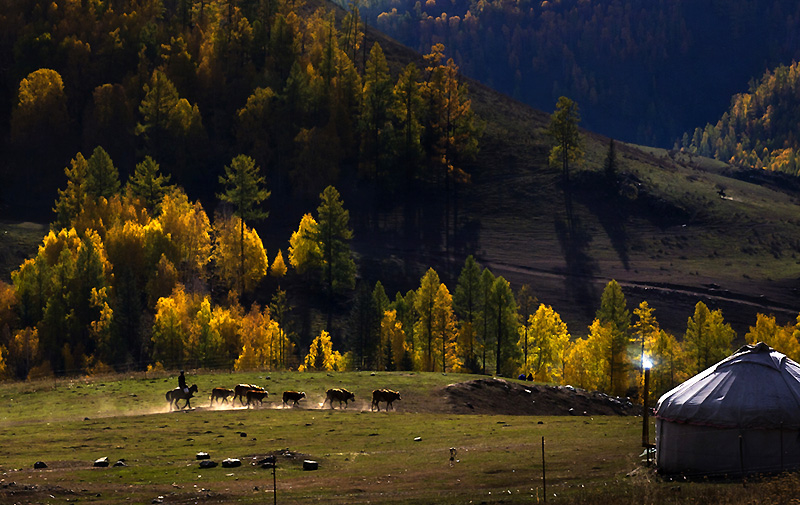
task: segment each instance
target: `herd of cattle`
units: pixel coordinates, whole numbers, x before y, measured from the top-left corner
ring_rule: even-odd
[[[212,407],[217,401],[219,405],[226,404],[230,400],[230,405],[235,405],[237,399],[241,406],[249,407],[263,404],[263,400],[269,397],[268,391],[262,387],[251,384],[238,384],[232,389],[217,387],[212,389],[210,398]],[[343,388],[334,388],[326,390],[326,397],[322,405],[329,404],[330,408],[334,409],[334,402],[338,402],[340,408],[346,408],[349,401],[355,402],[355,394]],[[399,392],[387,389],[378,389],[373,391],[372,396],[371,410],[380,410],[380,403],[386,403],[386,410],[393,409],[393,401],[401,399]],[[190,401],[197,389],[194,384],[187,395],[180,395],[187,397],[175,398],[174,393],[181,390],[174,390],[167,393],[167,399],[170,403],[170,408],[174,407],[181,409],[191,407]],[[283,406],[299,406],[298,402],[306,397],[305,392],[291,391],[284,391],[282,396]],[[183,399],[187,401],[183,407],[178,407],[177,399]]]

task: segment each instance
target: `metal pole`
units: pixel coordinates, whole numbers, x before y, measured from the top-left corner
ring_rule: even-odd
[[[545,438],[546,437],[542,436],[542,474],[543,490],[543,494],[544,502],[547,502],[546,479],[546,474],[545,451]]]
[[[650,466],[649,435],[649,409],[648,405],[649,393],[649,386],[650,368],[645,366],[644,375],[644,385],[643,408],[642,446],[645,448],[647,465]]]

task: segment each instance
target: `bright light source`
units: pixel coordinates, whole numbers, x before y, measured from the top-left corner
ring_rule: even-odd
[[[642,364],[644,369],[648,370],[652,368],[653,364],[649,357],[645,355],[643,358]]]

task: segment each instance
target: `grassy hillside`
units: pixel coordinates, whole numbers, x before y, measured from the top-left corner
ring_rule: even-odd
[[[636,196],[610,195],[599,183],[610,139],[584,131],[586,163],[573,173],[574,230],[567,225],[564,193],[559,172],[546,166],[550,143],[543,133],[550,116],[472,81],[469,85],[474,108],[486,127],[477,160],[469,168],[473,181],[461,191],[458,234],[449,253],[445,253],[441,227],[403,234],[403,208],[387,214],[385,233],[357,234],[356,245],[367,265],[377,262],[384,280],[391,275],[414,282],[430,264],[454,282],[468,253],[517,286],[528,282],[539,299],[561,313],[574,335],[584,334],[599,304],[600,293],[609,279],[615,278],[625,287],[630,309],[644,299],[649,301],[663,327],[681,336],[697,302],[701,300],[713,308],[720,308],[742,338],[758,312],[774,313],[782,324],[794,320],[798,313],[797,291],[800,286],[800,220],[797,216],[797,193],[782,187],[781,179],[762,178],[750,183],[745,174],[709,158],[641,146],[616,144],[621,177]],[[418,235],[433,240],[413,241]]]
[[[199,383],[202,399],[196,405],[205,406],[209,387],[249,381],[267,386],[275,398],[283,388],[300,388],[311,394],[300,408],[282,409],[273,398],[263,408],[209,409],[169,413],[161,395],[175,383],[175,376],[119,377],[0,385],[2,460],[0,464],[0,503],[273,503],[272,471],[256,464],[266,455],[276,455],[277,502],[282,503],[377,503],[510,504],[543,502],[542,442],[544,438],[548,502],[565,504],[634,503],[762,503],[767,496],[771,503],[789,503],[800,487],[797,477],[768,478],[743,485],[733,482],[680,482],[659,478],[640,461],[641,417],[567,416],[454,415],[440,411],[442,399],[437,395],[446,384],[471,377],[434,374],[341,374],[265,373],[192,375],[189,380]],[[403,396],[393,412],[371,412],[362,401],[345,410],[319,409],[315,399],[329,386],[346,386],[361,400],[371,388],[390,385],[400,388]],[[195,454],[206,451],[217,464],[227,457],[240,459],[241,467],[201,469]],[[93,461],[106,456],[111,464],[124,459],[125,467],[93,468]],[[319,462],[318,471],[303,471],[302,463],[306,458]],[[36,460],[48,464],[46,469],[32,469]],[[451,464],[450,448],[457,450]]]

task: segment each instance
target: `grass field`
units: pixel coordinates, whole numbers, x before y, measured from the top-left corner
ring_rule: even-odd
[[[371,373],[284,373],[263,374],[192,374],[189,379],[201,388],[194,410],[170,413],[162,395],[176,383],[174,375],[115,377],[4,384],[0,389],[0,503],[273,503],[272,471],[254,464],[266,455],[277,455],[277,503],[443,503],[543,503],[542,440],[544,436],[548,503],[792,503],[800,489],[800,480],[791,476],[748,483],[722,482],[678,482],[661,479],[640,462],[641,417],[563,417],[448,414],[441,389],[447,384],[475,377],[439,374]],[[261,384],[273,393],[263,408],[208,408],[208,391],[215,386],[231,387],[240,381]],[[377,387],[396,388],[403,394],[394,412],[370,412],[370,391]],[[346,387],[355,392],[357,401],[346,409],[319,408],[328,387]],[[200,469],[195,453],[208,452],[216,463],[226,458],[240,458],[242,467]],[[280,391],[302,389],[309,395],[300,408],[281,408]],[[102,457],[124,461],[127,466],[94,469],[93,461]],[[318,471],[302,471],[304,458],[320,462]],[[32,469],[36,460],[46,462],[47,469]],[[450,463],[450,447],[458,451]]]

